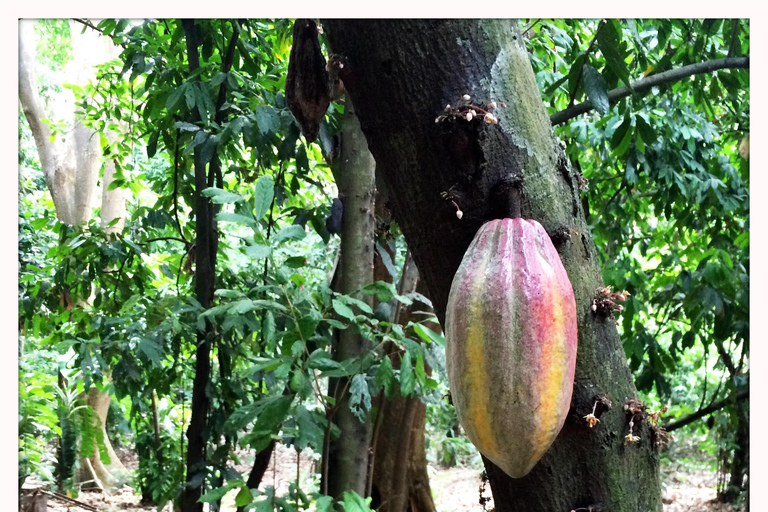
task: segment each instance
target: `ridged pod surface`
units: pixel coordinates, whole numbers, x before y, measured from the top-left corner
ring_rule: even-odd
[[[490,221],[482,226],[467,250],[452,283],[446,311],[446,363],[452,399],[461,425],[469,438],[481,453],[513,478],[522,477],[530,471],[553,442],[562,427],[569,409],[572,392],[577,348],[576,304],[572,286],[558,254],[544,228],[537,221],[507,218]]]

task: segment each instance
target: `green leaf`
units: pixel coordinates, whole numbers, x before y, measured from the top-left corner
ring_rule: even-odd
[[[202,195],[206,197],[210,197],[213,203],[218,204],[229,204],[244,201],[243,197],[237,194],[213,187],[209,187],[202,191]]]
[[[389,399],[391,399],[394,393],[394,389],[395,377],[391,361],[389,357],[384,357],[381,362],[378,369],[375,380],[375,385],[383,387],[385,396]]]
[[[307,260],[305,256],[295,256],[287,259],[283,264],[285,266],[289,268],[296,269],[305,267],[307,264]]]
[[[341,316],[350,320],[355,320],[356,316],[352,309],[337,299],[332,299],[332,306],[335,312]]]
[[[252,218],[243,215],[230,212],[221,212],[216,215],[216,220],[223,222],[233,222],[246,225],[254,229],[258,229],[258,223]]]
[[[268,211],[272,203],[274,192],[274,182],[271,175],[263,175],[257,181],[254,190],[254,217],[257,219],[262,219]]]
[[[275,334],[276,328],[274,316],[273,312],[268,310],[265,314],[262,323],[262,330],[263,338],[268,348],[274,345],[275,339]]]
[[[587,97],[593,106],[601,115],[605,115],[608,111],[610,106],[608,97],[606,84],[601,74],[591,65],[585,65],[583,69],[583,77],[585,90]]]
[[[162,357],[162,347],[156,342],[150,338],[141,338],[138,344],[138,349],[147,356],[148,359],[157,366],[161,365]]]
[[[635,117],[636,129],[639,133],[643,140],[648,144],[653,144],[656,139],[656,135],[653,129],[641,114]]]
[[[253,310],[254,310],[254,303],[251,299],[245,298],[233,303],[232,304],[228,311],[228,315],[243,315]]]
[[[415,388],[415,379],[410,352],[406,351],[403,355],[401,363],[400,374],[400,387],[401,395],[408,396],[412,394]]]
[[[317,512],[333,512],[333,498],[329,496],[323,495],[325,496],[320,496],[317,500],[315,505]]]
[[[216,488],[206,493],[199,498],[198,502],[208,503],[220,500],[232,489],[241,485],[243,483],[240,481],[231,481],[221,487]]]
[[[371,409],[371,399],[365,375],[357,374],[352,379],[350,388],[349,407],[355,417],[361,422],[365,422],[366,414]]]
[[[629,114],[625,115],[623,120],[620,124],[615,130],[611,138],[611,148],[617,148],[621,144],[629,130],[631,126],[631,119]]]
[[[614,20],[607,20],[600,29],[596,37],[598,46],[605,59],[607,68],[609,69],[617,76],[632,90],[629,71],[625,61],[625,52],[622,46],[622,38],[620,24]]]
[[[249,489],[246,485],[241,487],[241,489],[238,493],[235,498],[235,505],[238,507],[243,507],[253,502],[253,497]]]
[[[274,395],[262,397],[250,404],[244,406],[234,411],[226,421],[224,427],[228,432],[235,432],[245,427],[256,418],[264,425],[273,424],[287,413],[295,395],[290,395]]]
[[[428,343],[434,342],[443,347],[445,346],[445,339],[443,335],[437,333],[426,327],[421,324],[415,323],[410,323],[409,326],[412,326],[413,329],[421,339]]]
[[[271,247],[257,244],[246,246],[245,251],[247,255],[255,259],[260,259],[268,257],[271,253]]]
[[[372,308],[366,303],[362,301],[346,295],[339,295],[338,299],[348,305],[356,305],[362,311],[368,314],[373,314]]]
[[[390,255],[378,240],[375,244],[375,248],[382,262],[390,275],[395,279],[397,274],[395,267],[393,263]]]
[[[275,134],[279,130],[280,124],[280,120],[276,110],[271,106],[259,106],[256,108],[255,115],[257,124],[262,135]]]
[[[375,294],[380,302],[389,302],[397,293],[395,286],[391,283],[383,281],[377,281],[363,287],[361,291],[366,294],[372,295]]]
[[[279,231],[275,234],[273,238],[275,242],[279,242],[288,239],[301,240],[306,236],[306,232],[304,227],[300,225],[292,225],[284,228]]]
[[[151,159],[156,153],[157,149],[158,140],[160,135],[160,130],[158,129],[151,134],[147,145],[147,157]]]
[[[345,491],[343,495],[344,508],[345,512],[371,512],[370,504],[373,498],[369,498],[364,499],[355,492],[353,491],[349,492]]]
[[[186,82],[180,86],[173,91],[168,97],[166,101],[166,109],[169,115],[175,113],[180,105],[182,97],[189,85]]]

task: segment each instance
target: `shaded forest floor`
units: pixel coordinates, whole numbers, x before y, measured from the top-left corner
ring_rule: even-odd
[[[716,475],[708,471],[680,469],[668,472],[663,492],[664,512],[735,512],[734,508],[728,505],[715,502]],[[479,503],[480,481],[480,468],[466,467],[443,468],[430,466],[430,482],[438,512],[480,512],[484,509]],[[96,492],[82,492],[77,499],[103,512],[148,512],[156,510],[151,506],[140,506],[140,497],[129,488],[125,487],[109,496]],[[279,495],[288,493],[288,483],[296,478],[297,468],[296,452],[292,449],[278,445],[277,454],[264,477],[260,490],[274,484]],[[316,491],[319,483],[313,467],[316,456],[306,452],[301,455],[299,466],[303,491],[308,492]],[[50,498],[48,502],[48,512],[86,512],[87,509]],[[223,512],[234,511],[234,492],[222,501]],[[245,474],[245,478],[252,462],[252,456],[245,456],[237,469]],[[123,461],[129,469],[136,469],[136,459],[128,454]],[[171,506],[167,505],[162,512],[172,512]],[[490,497],[490,488],[484,491],[484,496]],[[29,482],[25,487],[32,486],[35,482]],[[488,511],[493,505],[489,502]]]

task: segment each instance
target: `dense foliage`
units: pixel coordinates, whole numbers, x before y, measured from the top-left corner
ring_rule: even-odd
[[[72,489],[78,454],[105,447],[81,394],[94,386],[111,393],[131,427],[122,433],[139,456],[136,484],[157,506],[179,499],[186,479],[204,485],[203,499],[215,508],[226,493],[236,489],[236,504],[256,510],[304,510],[313,502],[318,510],[330,510],[332,501],[316,483],[304,490],[297,479],[286,497],[247,488],[247,477],[232,468],[243,452],[260,453],[275,439],[290,447],[322,454],[334,432],[332,399],[327,392],[327,378],[350,377],[351,408],[360,415],[373,410],[377,394],[417,395],[429,404],[428,429],[437,457],[450,464],[473,450],[458,434],[453,409],[446,400],[443,337],[424,325],[434,317],[399,325],[390,316],[330,287],[339,243],[325,225],[335,191],[333,169],[334,143],[344,103],[332,102],[316,144],[306,144],[283,96],[293,24],[287,20],[196,20],[200,66],[192,66],[185,28],[179,20],[154,20],[135,25],[125,20],[104,20],[92,27],[121,47],[120,59],[98,66],[89,84],[64,84],[59,72],[70,62],[68,25],[54,20],[39,23],[38,77],[56,137],[67,137],[68,126],[57,102],[68,89],[80,119],[100,133],[103,153],[117,159],[115,186],[130,190],[127,219],[123,231],[109,236],[96,217],[83,226],[58,223],[28,128],[20,114],[19,189],[20,475],[34,474]],[[611,103],[608,91],[653,74],[707,60],[749,56],[749,26],[746,20],[529,20],[525,36],[543,100],[553,114],[583,100],[594,109],[555,127],[573,167],[583,175],[583,205],[599,250],[606,284],[629,293],[617,320],[637,388],[653,410],[670,407],[662,422],[670,422],[748,388],[749,362],[749,71],[728,68],[661,85]],[[186,476],[185,451],[198,332],[210,332],[212,365],[206,390],[210,405],[205,418],[206,464]],[[215,301],[206,310],[195,295],[197,192],[212,200],[216,222]],[[734,400],[717,414],[719,445],[709,439],[706,449],[731,457],[736,442],[726,425],[742,425],[748,402]],[[356,329],[375,347],[357,358],[336,362],[331,353],[337,329]],[[379,281],[360,290],[392,305],[430,302],[419,294],[399,295],[395,285]],[[377,242],[377,252],[395,283],[403,269],[404,243],[398,235],[396,259]],[[195,189],[195,167],[210,165],[205,190]],[[351,493],[343,499],[347,510],[369,510],[361,497]],[[384,349],[401,349],[400,363],[394,366]],[[691,424],[683,438],[708,428],[702,421]]]

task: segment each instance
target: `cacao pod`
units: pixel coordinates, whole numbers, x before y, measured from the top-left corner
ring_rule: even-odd
[[[534,220],[505,218],[488,222],[481,227],[465,254],[452,282],[446,312],[446,363],[452,398],[460,422],[468,437],[481,453],[511,477],[519,478],[529,473],[558,435],[568,412],[572,395],[577,345],[577,322],[575,298],[571,284],[557,252],[543,227]]]

